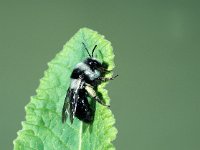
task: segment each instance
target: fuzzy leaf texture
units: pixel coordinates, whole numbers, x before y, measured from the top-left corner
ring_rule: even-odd
[[[75,117],[74,123],[71,125],[69,117],[64,125],[61,120],[61,113],[66,93],[70,83],[70,76],[75,65],[89,56],[81,43],[84,42],[90,52],[96,44],[97,48],[95,51],[96,58],[102,62],[103,61],[109,64],[108,70],[112,70],[114,67],[114,56],[112,47],[110,42],[106,40],[103,36],[94,31],[87,28],[82,28],[64,45],[63,50],[60,51],[53,60],[48,63],[48,69],[45,71],[44,76],[40,81],[40,85],[36,91],[36,95],[31,97],[31,100],[25,108],[26,112],[26,119],[22,123],[22,130],[18,131],[18,135],[14,142],[14,149],[17,150],[110,150],[115,149],[111,142],[116,138],[117,130],[114,126],[115,120],[111,110],[106,107],[96,103],[96,109],[94,121],[92,125],[86,124],[79,120]],[[108,96],[108,92],[104,88],[107,83],[104,83],[99,86],[98,91],[101,92],[106,103],[109,104],[110,100]],[[112,72],[106,76],[112,76]]]

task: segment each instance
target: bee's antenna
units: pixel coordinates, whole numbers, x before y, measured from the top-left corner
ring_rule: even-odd
[[[86,50],[89,56],[92,57],[89,52],[84,42],[81,43],[85,46],[84,47]]]
[[[93,56],[94,50],[96,49],[97,45],[95,45],[92,51],[92,58]]]

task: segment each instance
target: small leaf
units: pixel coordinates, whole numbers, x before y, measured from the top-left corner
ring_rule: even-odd
[[[22,121],[22,130],[18,131],[18,137],[14,141],[14,149],[17,150],[84,150],[106,150],[115,149],[111,142],[115,139],[117,131],[114,125],[115,121],[110,109],[101,105],[96,102],[96,108],[94,123],[91,125],[86,124],[79,120],[75,117],[74,124],[70,123],[69,118],[64,125],[61,121],[61,112],[65,96],[70,83],[70,75],[76,64],[84,60],[88,55],[83,46],[82,41],[86,44],[88,49],[91,50],[97,44],[96,56],[98,60],[106,62],[109,64],[109,70],[114,69],[114,61],[113,63],[114,56],[110,41],[104,40],[104,37],[96,32],[86,28],[82,28],[64,45],[63,50],[59,52],[53,60],[48,64],[49,68],[45,71],[44,76],[40,81],[40,85],[36,91],[37,92],[36,96],[31,97],[31,100],[25,108],[26,112],[26,121]],[[107,91],[104,88],[106,83],[99,85],[98,91],[102,93],[103,98],[109,105],[110,101]],[[108,76],[112,76],[111,72]]]

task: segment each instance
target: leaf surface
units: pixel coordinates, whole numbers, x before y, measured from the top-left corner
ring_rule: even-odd
[[[40,81],[40,85],[36,91],[36,95],[31,97],[31,100],[25,108],[26,112],[26,120],[22,122],[22,130],[18,131],[18,135],[14,142],[14,149],[17,150],[106,150],[115,149],[111,142],[115,139],[117,131],[114,126],[115,120],[111,110],[97,103],[96,106],[95,118],[93,124],[91,125],[86,124],[79,120],[75,117],[74,123],[71,124],[68,117],[66,124],[61,122],[61,113],[66,93],[70,83],[70,76],[72,71],[76,64],[84,60],[88,55],[82,44],[83,41],[91,52],[95,44],[98,48],[95,52],[97,60],[103,61],[109,64],[109,70],[114,69],[114,61],[113,63],[114,56],[112,47],[110,42],[104,39],[104,37],[96,32],[87,28],[82,28],[64,45],[63,50],[60,51],[53,60],[48,63],[49,68],[45,71],[44,76]],[[107,83],[104,83],[99,86],[98,91],[102,93],[103,98],[109,105],[110,101],[107,91],[104,88]],[[111,72],[108,76],[112,76]]]

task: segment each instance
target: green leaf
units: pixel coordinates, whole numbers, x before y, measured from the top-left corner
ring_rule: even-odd
[[[93,49],[94,45],[97,45],[97,49],[95,53],[98,60],[106,62],[109,64],[109,70],[114,69],[114,61],[113,63],[114,56],[110,41],[104,40],[104,36],[98,34],[98,33],[87,28],[82,28],[64,45],[63,50],[60,51],[52,61],[48,63],[49,68],[45,71],[44,76],[40,81],[40,85],[36,91],[36,95],[32,97],[30,101],[25,108],[26,112],[26,121],[22,121],[22,130],[18,131],[18,137],[14,141],[14,149],[17,150],[78,150],[106,150],[115,149],[111,142],[116,138],[117,129],[114,126],[115,120],[111,110],[106,107],[96,103],[96,108],[94,123],[91,125],[86,124],[76,118],[75,119],[73,124],[71,126],[69,119],[63,124],[61,121],[61,112],[65,96],[70,83],[70,75],[76,64],[84,60],[88,55],[82,44],[83,41],[89,50]],[[104,88],[107,83],[104,83],[99,86],[98,91],[102,93],[103,98],[109,105],[110,101],[108,93]],[[112,76],[111,72],[108,76]]]

